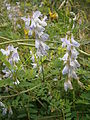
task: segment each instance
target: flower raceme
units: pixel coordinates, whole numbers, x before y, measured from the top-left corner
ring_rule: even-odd
[[[59,59],[64,61],[64,65],[65,65],[62,71],[63,76],[64,75],[67,74],[68,75],[68,79],[64,82],[64,88],[66,92],[68,89],[69,87],[69,89],[73,89],[72,83],[71,82],[72,78],[76,79],[80,85],[82,83],[80,82],[78,77],[76,73],[76,70],[79,66],[80,68],[80,65],[77,60],[78,54],[79,54],[77,50],[75,49],[81,45],[76,41],[74,39],[72,34],[72,36],[68,38],[67,34],[65,38],[61,38],[62,43],[62,47],[65,48],[66,48],[66,54],[63,56],[64,57]]]
[[[9,45],[6,49],[7,50],[2,49],[0,50],[4,56],[5,54],[6,56],[6,58],[9,63],[13,66],[18,67],[14,64],[18,63],[19,59],[20,61],[19,55],[17,51],[18,48],[14,48],[13,45]],[[9,70],[9,68],[5,67],[5,69],[1,71],[6,75],[2,76],[5,78],[9,77],[12,78],[12,74],[14,71],[13,70]],[[15,85],[19,84],[19,82],[17,79],[14,83]],[[4,64],[3,64],[4,66],[6,65]]]
[[[44,34],[45,28],[46,25],[47,27],[46,18],[47,20],[47,16],[44,16],[43,20],[42,18],[41,20],[42,16],[42,15],[40,11],[37,11],[33,12],[33,14],[31,18],[22,17],[21,19],[23,19],[25,23],[25,28],[27,29],[28,33],[29,36],[33,36],[34,34],[35,40],[35,46],[37,50],[37,56],[39,56],[39,57],[47,54],[47,52],[46,51],[50,48],[44,43],[49,37],[49,35],[45,33]]]

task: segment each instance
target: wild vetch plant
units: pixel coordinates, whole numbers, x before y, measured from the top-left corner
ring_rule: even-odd
[[[0,41],[3,40],[0,44],[0,87],[0,114],[1,120],[13,119],[18,120],[37,120],[44,119],[45,116],[47,120],[49,115],[50,115],[49,119],[64,119],[62,120],[68,119],[72,120],[73,119],[79,119],[79,114],[84,115],[82,110],[80,114],[78,110],[83,108],[77,106],[85,103],[89,104],[88,98],[81,94],[88,92],[90,90],[89,87],[84,87],[83,83],[87,84],[88,76],[88,62],[84,63],[82,56],[84,55],[88,56],[88,54],[82,51],[82,43],[79,39],[79,35],[76,33],[79,31],[79,27],[77,23],[79,16],[78,12],[74,11],[74,6],[72,12],[70,6],[73,2],[68,0],[60,2],[61,1],[46,1],[42,2],[42,5],[38,4],[34,6],[34,1],[29,2],[29,0],[17,2],[11,2],[9,4],[8,0],[4,0],[6,11],[9,19],[7,23],[11,23],[5,28],[0,25]],[[15,29],[17,24],[20,24],[21,29]],[[80,89],[79,85],[87,90]],[[83,55],[78,55],[80,51]],[[37,9],[38,5],[41,6]],[[63,38],[60,36],[66,36]],[[57,7],[54,9],[53,7]],[[60,56],[60,60],[58,59]],[[86,68],[87,70],[83,69]],[[45,9],[42,8],[45,7]]]
[[[18,48],[14,48],[13,45],[9,45],[6,49],[7,50],[2,49],[0,50],[2,53],[2,54],[6,56],[6,60],[12,65],[10,66],[14,66],[17,70],[16,62],[17,64],[19,60],[20,60],[19,55],[17,51]],[[8,70],[10,69],[6,66],[5,65],[3,62],[3,66],[5,66],[5,69],[1,71],[5,74],[4,75],[3,78],[7,78],[8,77],[12,78],[13,74],[13,72],[16,72],[13,70]],[[19,81],[17,80],[14,82],[13,83],[17,85],[18,83],[19,85]]]
[[[62,48],[66,48],[66,52],[64,56],[62,56],[64,57],[60,59],[64,61],[64,65],[65,65],[62,71],[63,76],[64,75],[67,74],[67,76],[68,76],[66,81],[64,83],[64,88],[66,92],[68,89],[68,88],[71,89],[73,89],[72,82],[71,84],[72,80],[72,79],[76,79],[81,86],[82,86],[82,83],[80,82],[78,77],[76,73],[77,68],[81,66],[80,65],[77,60],[79,52],[78,54],[78,51],[75,49],[77,48],[81,45],[76,41],[74,39],[73,35],[70,36],[70,32],[68,36],[67,34],[65,38],[61,38],[61,40],[63,43],[62,44]]]
[[[27,31],[28,29],[28,34],[29,36],[33,36],[34,34],[35,40],[35,46],[37,50],[37,56],[39,56],[39,57],[47,54],[47,50],[49,49],[49,46],[44,43],[47,39],[48,41],[49,35],[45,33],[44,34],[45,28],[43,27],[47,26],[47,24],[45,20],[48,18],[46,17],[45,15],[43,19],[41,19],[39,18],[43,16],[42,15],[40,11],[36,11],[34,12],[33,13],[33,14],[31,18],[27,17],[29,18],[23,17],[20,18],[23,19],[25,22],[25,27]],[[30,23],[31,21],[31,25]]]

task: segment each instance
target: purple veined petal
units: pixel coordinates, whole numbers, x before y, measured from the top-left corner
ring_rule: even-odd
[[[66,43],[64,41],[62,44],[62,48],[65,48],[66,47]]]
[[[38,48],[39,48],[40,42],[39,40],[35,40],[35,47]]]
[[[71,50],[72,55],[71,53],[71,59],[76,59],[78,54],[79,54],[77,50],[74,48]]]
[[[30,17],[28,15],[28,18],[24,17],[21,17],[21,19],[25,22],[25,26],[29,26],[30,24]]]
[[[80,65],[77,60],[70,60],[70,67],[71,65],[72,69],[76,70],[74,69],[78,69],[76,68],[81,66]],[[72,71],[72,70],[71,69],[71,71]]]
[[[12,51],[17,50],[12,46],[14,45],[10,45],[6,48],[10,51]]]
[[[31,58],[32,62],[35,62],[35,58],[33,54]]]
[[[27,18],[26,17],[22,17],[20,18],[24,21],[27,21]]]
[[[29,26],[30,24],[30,20],[29,15],[27,19],[25,22],[25,26]]]
[[[49,50],[49,46],[42,42],[41,43],[42,45],[44,50]]]
[[[71,74],[72,78],[77,79],[78,78],[77,75],[73,69],[71,72]]]
[[[40,17],[42,15],[40,11],[36,11],[33,13],[33,17],[34,19]]]
[[[34,69],[35,68],[37,67],[37,63],[31,63]]]
[[[71,39],[72,43],[73,46],[78,47],[81,45],[76,41],[74,39],[72,35]]]
[[[80,67],[80,65],[77,60],[73,61],[75,62],[76,67]]]
[[[1,51],[3,55],[9,56],[10,55],[10,51],[8,50],[1,49],[0,51]]]
[[[64,61],[67,61],[68,57],[68,53],[66,51],[66,54],[62,57],[64,58],[60,58]]]
[[[67,50],[70,51],[71,49],[71,44],[67,44]]]
[[[64,88],[67,93],[68,87],[69,89],[68,83],[69,82],[64,82]]]
[[[31,19],[31,22],[30,29],[32,29],[36,28],[36,23],[34,19]]]
[[[65,38],[61,38],[61,41],[64,42],[65,42]]]
[[[38,32],[42,32],[46,29],[37,23],[36,27],[37,25],[37,30]]]
[[[46,41],[49,37],[49,35],[45,33],[41,35],[41,39],[44,41]]]
[[[8,58],[10,59],[8,60],[11,65],[13,65],[13,59],[12,58]]]
[[[18,52],[16,50],[14,53],[13,51],[11,58],[12,56],[13,61],[17,63],[20,59],[19,56]]]
[[[69,67],[70,66],[66,65],[65,66],[63,69],[62,73],[63,75],[68,73],[69,71]]]
[[[38,23],[43,26],[45,26],[43,27],[47,26],[47,23],[43,20],[37,19]]]

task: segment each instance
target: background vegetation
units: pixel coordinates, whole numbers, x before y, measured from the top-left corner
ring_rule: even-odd
[[[90,28],[90,16],[89,12],[90,0],[65,0],[64,4],[62,4],[64,0],[7,0],[12,6],[16,6],[16,2],[20,2],[20,10],[17,14],[17,20],[14,24],[14,19],[10,20],[8,17],[9,14],[7,10],[5,5],[5,1],[0,0],[0,50],[1,48],[5,49],[9,45],[13,44],[15,48],[18,47],[18,52],[20,56],[20,61],[21,62],[17,63],[18,69],[14,67],[12,68],[16,71],[13,74],[13,79],[7,78],[3,78],[2,70],[4,69],[3,63],[5,63],[7,67],[11,70],[12,66],[7,62],[5,56],[4,57],[0,51],[0,79],[1,77],[0,84],[0,101],[4,104],[7,109],[7,114],[2,115],[2,105],[0,111],[0,119],[3,120],[61,120],[90,120],[90,48],[90,42],[89,38],[90,36],[89,32]],[[35,40],[28,37],[24,30],[25,26],[23,21],[20,18],[23,16],[27,16],[32,14],[32,11],[38,10],[43,14],[48,16],[46,31],[45,32],[49,34],[49,41],[45,42],[49,45],[50,49],[48,52],[48,55],[43,57],[42,60],[35,58],[35,62],[38,64],[37,68],[33,69],[30,51],[31,50],[35,56],[36,50],[34,46]],[[64,89],[64,84],[66,77],[62,75],[63,62],[58,59],[64,56],[65,50],[66,49],[62,49],[61,42],[60,38],[65,37],[67,31],[71,31],[74,36],[76,41],[80,42],[80,46],[78,50],[80,54],[79,55],[78,60],[81,66],[77,71],[80,81],[84,84],[85,88],[81,88],[75,80],[73,80],[73,90],[68,90],[66,93]],[[70,12],[74,12],[77,17],[76,21],[73,21],[73,16],[71,16]],[[21,83],[15,86],[12,81],[15,81],[17,78]],[[72,30],[73,23],[76,27]],[[41,73],[40,70],[40,66],[43,68]],[[13,12],[13,19],[16,13]],[[72,22],[68,21],[71,17]],[[18,29],[18,23],[21,26]],[[13,111],[13,114],[10,113]]]

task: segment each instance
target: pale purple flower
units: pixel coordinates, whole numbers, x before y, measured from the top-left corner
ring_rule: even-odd
[[[24,17],[21,17],[21,18],[25,23],[25,28],[28,29],[29,29],[30,25],[30,17],[28,15],[28,18]]]
[[[62,71],[63,76],[65,74],[69,75],[68,76],[69,81],[68,79],[68,81],[64,83],[64,88],[66,92],[68,88],[73,89],[71,82],[71,78],[73,78],[77,80],[78,78],[76,72],[76,70],[79,66],[80,68],[80,65],[76,59],[77,59],[78,54],[79,54],[75,48],[75,47],[79,47],[81,45],[76,41],[74,39],[72,34],[71,39],[70,36],[67,40],[67,35],[65,38],[61,38],[61,40],[63,43],[62,42],[62,47],[64,47],[65,48],[66,46],[66,54],[63,56],[64,57],[59,60],[63,60],[65,65]]]
[[[68,73],[69,71],[69,66],[67,65],[66,64],[62,71],[62,73],[63,75]]]
[[[64,88],[67,93],[68,88],[71,89],[73,89],[72,85],[70,80],[69,80],[65,82],[64,83]]]
[[[8,50],[1,49],[0,51],[1,51],[3,55],[9,56],[10,55],[10,51]]]
[[[73,36],[71,37],[72,45],[72,46],[77,47],[81,46],[80,45],[78,42],[74,40]]]
[[[12,83],[15,85],[19,85],[20,83],[20,81],[18,79],[14,82]]]

